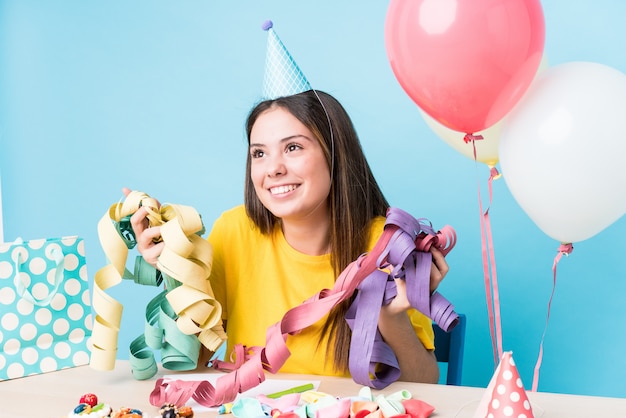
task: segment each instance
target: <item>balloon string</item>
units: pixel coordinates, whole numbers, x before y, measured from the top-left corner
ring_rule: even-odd
[[[469,143],[471,142],[473,148],[473,152],[474,160],[477,161],[477,152],[475,142],[477,140],[481,140],[485,138],[481,135],[476,135],[468,133],[464,136],[464,138],[463,139],[465,143]]]
[[[535,366],[532,387],[533,392],[537,391],[539,376],[539,370],[542,362],[543,352],[543,343],[547,331],[550,315],[551,305],[555,291],[556,285],[556,271],[557,265],[563,255],[569,255],[573,250],[573,245],[570,243],[560,245],[557,255],[555,256],[552,269],[553,273],[553,288],[549,299],[546,320],[540,344],[540,347],[537,361]]]
[[[494,167],[490,167],[490,175],[488,183],[489,189],[489,205],[483,213],[482,200],[480,190],[480,185],[478,182],[478,195],[480,215],[481,238],[484,278],[490,329],[494,360],[494,369],[496,368],[503,353],[502,348],[502,333],[500,313],[500,305],[495,258],[489,214],[489,208],[492,202],[493,197],[492,190],[492,181],[500,176],[498,170]],[[493,276],[490,275],[490,270]]]
[[[489,207],[485,212],[485,222],[486,236],[488,240],[489,256],[491,263],[492,280],[494,309],[496,333],[498,352],[498,359],[502,358],[503,353],[502,342],[502,332],[500,316],[500,309],[499,290],[497,276],[495,257],[489,214]],[[489,200],[491,205],[492,199],[492,181],[500,176],[498,171],[494,166],[490,170],[490,176],[488,181],[489,189]]]

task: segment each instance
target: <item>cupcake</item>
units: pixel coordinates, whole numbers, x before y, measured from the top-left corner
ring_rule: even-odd
[[[107,404],[103,403],[99,403],[93,406],[87,403],[79,403],[73,410],[68,413],[67,418],[103,418],[111,416],[112,408]]]
[[[68,418],[101,418],[110,417],[112,409],[108,404],[102,403],[98,403],[98,399],[96,395],[92,393],[88,393],[80,397],[78,405],[71,411],[67,415]]]

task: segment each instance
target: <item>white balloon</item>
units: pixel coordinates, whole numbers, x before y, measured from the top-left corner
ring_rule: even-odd
[[[626,213],[626,131],[624,122],[626,118],[626,75],[615,69],[598,63],[586,62],[570,62],[546,69],[536,79],[523,98],[505,118],[500,135],[499,152],[501,171],[507,185],[517,202],[537,226],[549,236],[563,243],[578,242],[590,238],[609,226]]]

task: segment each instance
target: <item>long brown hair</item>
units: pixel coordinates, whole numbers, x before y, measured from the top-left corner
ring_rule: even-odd
[[[353,261],[366,251],[369,240],[370,222],[375,216],[385,216],[389,205],[378,185],[364,154],[352,121],[343,106],[332,96],[322,91],[309,90],[303,93],[260,102],[249,113],[246,124],[247,137],[249,142],[252,128],[259,115],[271,108],[280,107],[286,109],[311,131],[321,144],[332,176],[329,196],[331,261],[336,278]],[[330,314],[323,330],[323,336],[330,336],[328,348],[333,354],[335,368],[344,372],[348,370],[348,360],[351,331],[345,319],[345,314],[352,300],[346,300],[335,308]],[[247,213],[263,234],[270,234],[278,220],[273,214],[262,205],[255,192],[251,177],[251,158],[248,152],[246,168],[245,205]]]

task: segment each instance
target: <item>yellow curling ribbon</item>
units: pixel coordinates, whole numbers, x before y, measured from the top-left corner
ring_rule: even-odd
[[[150,226],[160,226],[163,250],[157,261],[157,266],[165,282],[165,289],[149,303],[146,309],[146,331],[130,344],[130,362],[136,379],[148,379],[156,374],[157,369],[152,350],[160,349],[163,367],[175,370],[191,370],[196,368],[201,343],[211,351],[216,351],[226,338],[221,319],[221,305],[216,301],[208,280],[211,271],[212,249],[208,241],[199,235],[204,232],[204,226],[198,213],[192,207],[179,205],[159,205],[157,201],[144,193],[133,190],[123,202],[112,205],[98,223],[98,231],[100,242],[109,263],[96,272],[94,279],[93,307],[96,314],[93,328],[90,364],[92,368],[103,370],[113,370],[117,354],[117,344],[123,308],[121,304],[105,292],[125,279],[131,278],[142,284],[160,285],[161,280],[150,266],[140,257],[135,262],[135,275],[126,268],[128,249],[135,246],[134,237],[128,218],[141,207],[147,208]],[[155,277],[145,278],[145,270],[150,271]]]

